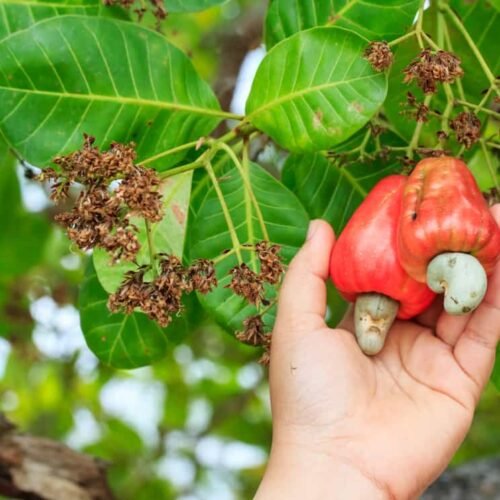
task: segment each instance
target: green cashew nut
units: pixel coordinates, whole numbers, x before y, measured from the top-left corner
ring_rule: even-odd
[[[444,293],[444,308],[449,314],[458,315],[465,314],[473,310],[480,304],[487,290],[487,278],[485,270],[479,261],[470,254],[454,252],[439,254],[430,262],[427,268],[427,284],[436,293]]]
[[[363,352],[368,355],[374,355],[381,351],[384,345],[387,334],[395,319],[399,308],[399,303],[387,296],[377,293],[366,293],[358,295],[356,300],[354,314],[355,332],[358,343]]]

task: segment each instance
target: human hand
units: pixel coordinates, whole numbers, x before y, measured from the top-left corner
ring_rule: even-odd
[[[384,349],[377,356],[367,357],[360,351],[353,333],[352,312],[348,313],[337,329],[329,329],[324,320],[326,309],[326,280],[328,276],[330,254],[335,240],[330,225],[322,221],[313,221],[307,241],[290,265],[281,290],[277,319],[273,335],[270,382],[273,423],[273,445],[267,470],[256,497],[260,500],[279,498],[312,500],[316,498],[365,499],[387,498],[406,499],[417,497],[446,467],[469,429],[477,403],[493,368],[497,343],[500,338],[500,263],[490,278],[488,291],[482,303],[473,313],[463,316],[450,316],[441,310],[442,297],[425,313],[412,321],[397,321],[391,329]],[[500,225],[500,204],[491,209]]]

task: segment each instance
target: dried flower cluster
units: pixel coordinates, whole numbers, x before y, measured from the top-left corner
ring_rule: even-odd
[[[455,131],[456,137],[459,143],[464,145],[466,149],[470,149],[480,138],[481,126],[481,122],[473,112],[460,112],[454,119],[450,121],[450,128]]]
[[[231,282],[225,287],[232,290],[236,294],[246,298],[250,303],[257,306],[261,304],[265,304],[264,291],[264,283],[262,277],[251,269],[244,263],[234,266],[230,271],[230,275],[232,276]]]
[[[426,123],[428,120],[429,107],[423,103],[420,103],[412,92],[407,92],[407,104],[411,111],[410,113],[417,122],[421,122]]]
[[[264,282],[274,286],[279,283],[284,272],[284,267],[279,254],[281,246],[272,244],[267,241],[259,241],[254,248],[260,263],[260,272],[256,273],[243,263],[229,270],[232,277],[230,284],[226,286],[238,295],[245,297],[252,305],[270,305],[264,296]],[[271,341],[271,333],[266,332],[261,313],[247,318],[243,322],[243,330],[236,333],[236,338],[242,342],[251,345],[264,347],[265,351],[259,362],[265,365],[269,364]]]
[[[129,315],[137,308],[141,309],[149,318],[157,322],[160,326],[165,327],[169,325],[174,315],[182,311],[182,298],[184,294],[196,291],[206,294],[218,285],[213,262],[203,259],[194,262],[191,266],[184,267],[178,258],[172,255],[161,254],[159,260],[160,274],[150,282],[145,280],[146,273],[150,270],[150,266],[141,266],[137,270],[126,273],[125,278],[116,292],[110,295],[108,302],[108,308],[113,312],[124,312]]]
[[[167,17],[168,13],[166,9],[164,4],[164,0],[149,0],[149,9],[157,21],[157,27],[159,27],[159,24]],[[128,10],[132,8],[137,2],[136,0],[103,0],[103,4],[106,6],[120,6]],[[140,5],[133,9],[133,10],[137,15],[140,21],[148,10],[147,3],[141,0]]]
[[[418,85],[426,94],[435,93],[437,89],[437,82],[446,83],[452,83],[458,78],[463,77],[463,72],[460,59],[452,53],[441,50],[434,52],[430,49],[424,49],[420,54],[418,58],[408,65],[404,70],[405,75],[404,82],[409,83],[416,79]]]
[[[133,144],[126,145],[113,143],[108,151],[101,152],[94,144],[95,140],[92,136],[85,135],[83,148],[69,155],[55,158],[54,162],[59,168],[59,173],[51,168],[44,169],[38,177],[39,181],[52,180],[51,199],[58,202],[68,199],[70,186],[76,182],[84,186],[74,206],[70,211],[58,214],[55,218],[67,231],[68,236],[81,250],[87,250],[97,247],[107,250],[115,260],[134,260],[140,248],[136,235],[137,229],[130,221],[130,215],[139,215],[152,222],[156,222],[162,219],[162,198],[159,189],[160,181],[155,171],[134,164],[136,155]],[[110,191],[110,182],[120,180],[118,188],[114,191]]]
[[[232,268],[229,272],[232,277],[230,284],[225,287],[230,288],[236,294],[246,298],[252,304],[257,306],[261,304],[267,305],[267,301],[264,297],[264,283],[268,283],[272,285],[278,284],[284,271],[284,268],[279,253],[280,249],[280,245],[272,245],[266,241],[260,241],[255,246],[255,251],[260,262],[260,272],[256,273],[244,263],[238,265]]]
[[[391,66],[393,62],[394,57],[390,47],[387,42],[383,41],[374,41],[376,42],[371,42],[364,52],[364,56],[369,62],[373,68],[377,71],[383,71]]]
[[[271,339],[272,339],[271,333],[266,333],[264,323],[261,315],[253,315],[244,320],[243,324],[244,330],[236,333],[236,338],[242,342],[254,346],[260,346],[264,347],[264,352],[259,361],[262,365],[268,365],[270,360]]]

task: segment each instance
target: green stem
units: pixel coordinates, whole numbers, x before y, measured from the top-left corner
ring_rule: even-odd
[[[447,24],[444,19],[444,16],[442,12],[439,12],[439,18],[441,19],[446,47],[451,53],[455,53],[453,47]],[[461,100],[466,101],[465,94],[462,83],[459,77],[455,82],[457,86],[459,95]],[[466,109],[464,105],[464,112]]]
[[[418,121],[414,130],[412,138],[406,150],[406,156],[411,159],[413,158],[413,154],[418,145],[422,129],[424,122]],[[428,107],[432,99],[433,94],[429,94],[425,96],[424,105]]]
[[[485,145],[491,148],[496,149],[500,149],[500,144],[488,141],[484,141]]]
[[[184,150],[193,148],[197,146],[204,138],[200,138],[200,139],[169,149],[158,154],[148,158],[140,164],[145,165],[151,163],[157,160],[176,153],[184,151]]]
[[[359,156],[361,160],[362,160],[366,153],[366,147],[369,141],[371,134],[371,130],[369,126],[367,130],[367,131],[359,147],[360,154]]]
[[[144,218],[147,237],[147,241],[149,254],[150,264],[153,274],[154,278],[158,278],[158,271],[156,265],[156,255],[153,241],[152,237],[151,222]]]
[[[167,178],[193,170],[204,167],[204,160],[199,159],[195,161],[163,172],[161,172],[158,174],[161,179],[167,179]]]
[[[450,116],[454,106],[455,102],[453,91],[449,83],[443,83],[443,87],[447,99],[447,103],[444,111],[441,117],[441,129],[446,133],[447,137],[449,133],[449,122]],[[445,39],[445,22],[443,14],[439,11],[437,19],[437,34],[438,44],[442,47],[444,47]],[[442,143],[438,139],[438,144]]]
[[[457,100],[456,102],[461,105],[467,108],[472,108],[475,112],[479,114],[481,112],[492,116],[498,119],[500,119],[500,113],[494,111],[487,108],[485,108],[479,104],[475,104],[462,100]]]
[[[460,19],[449,5],[443,4],[441,7],[447,14],[463,37],[464,37],[479,63],[482,69],[489,81],[490,85],[494,89],[497,94],[499,94],[499,90],[497,86],[495,77],[483,57],[474,41],[463,24]]]
[[[431,37],[424,32],[422,32],[422,35],[425,40],[433,49],[437,51],[441,50],[441,47],[433,41]]]
[[[480,142],[481,148],[485,157],[486,163],[495,188],[499,190],[499,184],[497,175],[496,175],[494,166],[492,165],[490,156],[486,146],[486,141],[485,141],[481,139]]]
[[[418,11],[417,18],[416,28],[415,31],[418,43],[420,48],[424,50],[424,46],[422,38],[423,29],[422,29],[424,10],[425,2],[426,1],[422,0]]]
[[[400,37],[395,39],[388,43],[389,46],[391,47],[403,42],[404,41],[415,36],[416,34],[416,30],[412,30],[412,31]]]
[[[210,160],[205,161],[205,168],[208,174],[213,185],[220,203],[229,233],[231,238],[232,244],[238,259],[240,265],[243,261],[240,249],[241,245],[238,238],[236,230],[231,217],[230,212],[221,189],[219,183],[212,166]]]

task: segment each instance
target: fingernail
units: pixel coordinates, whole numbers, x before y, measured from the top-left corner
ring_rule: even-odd
[[[314,220],[310,221],[307,234],[306,241],[310,240],[313,237],[317,230],[319,226],[319,221],[317,220]]]

